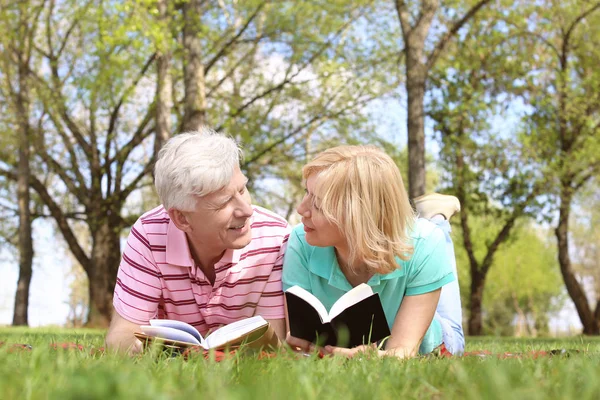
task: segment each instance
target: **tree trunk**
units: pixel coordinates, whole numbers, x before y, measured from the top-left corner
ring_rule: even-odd
[[[558,244],[558,259],[562,275],[569,295],[573,301],[583,326],[583,334],[590,335],[600,335],[600,330],[599,321],[594,318],[594,314],[590,306],[584,290],[578,281],[572,268],[569,252],[569,239],[568,235],[570,210],[572,199],[571,189],[564,184],[561,190],[560,208],[559,213],[559,221],[555,231]]]
[[[89,305],[87,326],[92,327],[108,327],[112,313],[112,301],[116,278],[120,260],[120,228],[106,220],[98,224],[96,232],[92,232],[92,252],[90,266],[86,268],[89,280],[89,297],[90,301]]]
[[[19,216],[18,243],[19,259],[19,275],[15,297],[13,320],[13,325],[28,325],[28,312],[30,285],[32,276],[33,248],[30,203],[29,181],[30,177],[30,147],[29,110],[29,89],[27,79],[27,71],[29,60],[28,56],[27,25],[26,17],[23,10],[20,14],[20,35],[22,35],[22,46],[18,55],[18,79],[19,87],[15,99],[18,122],[19,148],[18,152],[17,183],[17,193]]]
[[[424,194],[426,187],[425,151],[424,114],[424,100],[427,70],[426,66],[417,58],[423,51],[412,53],[410,49],[407,53],[407,79],[406,86],[408,101],[408,113],[407,117],[408,139],[409,181],[409,198],[413,199]]]
[[[428,62],[425,52],[425,44],[431,24],[440,4],[439,0],[423,0],[419,2],[419,11],[418,16],[414,22],[408,1],[395,0],[395,4],[402,31],[405,46],[404,50],[406,58],[406,87],[408,102],[407,126],[408,134],[409,188],[409,198],[413,199],[425,193],[426,174],[425,167],[424,104],[424,97],[428,72]]]
[[[469,218],[469,203],[467,200],[466,170],[466,168],[461,146],[462,139],[458,143],[455,154],[456,168],[456,194],[462,208],[461,213],[459,214],[462,231],[464,247],[468,257],[470,269],[471,281],[469,314],[467,334],[475,336],[482,334],[482,304],[486,273],[480,270],[480,266],[476,258],[473,243],[471,237],[471,232],[468,220]],[[458,131],[458,138],[462,137],[463,131]]]
[[[170,42],[158,51],[157,64],[157,92],[156,123],[155,154],[159,151],[162,146],[169,138],[171,134],[171,120],[170,115],[172,106],[171,85],[171,78],[169,70],[170,67],[171,53],[169,48]],[[162,23],[166,24],[167,12],[167,0],[158,0],[159,17]]]
[[[511,293],[511,298],[513,302],[513,306],[517,315],[517,323],[514,330],[514,337],[521,337],[526,336],[529,330],[526,314],[520,306],[518,300],[517,294],[513,290]]]
[[[472,269],[471,270],[471,275],[470,306],[470,310],[468,322],[468,334],[472,336],[481,336],[483,331],[482,314],[482,304],[486,275]]]
[[[185,90],[184,99],[185,107],[183,121],[183,131],[198,130],[202,125],[206,123],[206,100],[205,87],[204,66],[202,63],[202,45],[200,37],[202,0],[189,0],[183,4],[183,14],[184,22],[183,33],[184,55],[184,82]]]
[[[30,206],[29,177],[30,176],[29,157],[29,130],[27,118],[28,114],[28,110],[27,101],[24,97],[23,91],[19,95],[18,108],[19,120],[19,152],[18,169],[17,192],[19,216],[18,242],[19,260],[19,275],[15,299],[13,319],[13,325],[28,325],[28,310],[30,285],[32,276],[33,248]]]

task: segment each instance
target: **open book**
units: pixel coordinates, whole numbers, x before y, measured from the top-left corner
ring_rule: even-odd
[[[336,301],[328,312],[322,303],[313,295],[299,286],[290,287],[285,293],[291,335],[321,345],[333,345],[350,348],[364,344],[376,342],[389,336],[390,332],[381,302],[377,293],[373,293],[371,287],[365,284],[360,284],[343,295]]]
[[[191,325],[181,321],[165,319],[154,319],[149,321],[150,325],[140,326],[141,332],[134,333],[136,337],[146,344],[157,341],[170,347],[184,348],[188,347],[199,346],[206,350],[211,349],[221,350],[227,348],[232,349],[244,345],[255,348],[278,347],[279,341],[273,329],[267,321],[260,316],[249,317],[224,326],[212,332],[205,338]]]

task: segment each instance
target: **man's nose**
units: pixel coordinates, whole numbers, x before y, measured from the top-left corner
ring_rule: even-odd
[[[240,202],[236,208],[236,217],[249,217],[253,214],[253,210],[252,205],[250,200],[242,197],[238,200]]]

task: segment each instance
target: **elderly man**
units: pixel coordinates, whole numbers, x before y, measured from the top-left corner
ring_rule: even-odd
[[[260,315],[270,322],[279,338],[285,338],[285,315],[281,279],[282,261],[290,229],[285,219],[260,207],[253,206],[246,186],[248,181],[239,168],[241,151],[233,140],[208,129],[197,132],[184,133],[171,138],[161,150],[155,168],[155,185],[162,205],[142,215],[133,226],[124,249],[116,283],[113,303],[115,311],[106,339],[107,347],[133,353],[141,351],[141,343],[132,335],[152,318],[167,318],[180,320],[195,326],[203,335],[214,328],[251,316]]]

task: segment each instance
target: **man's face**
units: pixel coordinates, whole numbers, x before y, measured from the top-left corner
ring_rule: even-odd
[[[183,229],[187,234],[194,247],[204,249],[210,253],[219,253],[229,249],[241,249],[250,243],[252,237],[250,224],[253,211],[251,204],[251,198],[246,186],[248,180],[242,173],[238,167],[236,167],[230,183],[222,189],[211,194],[198,198],[195,210],[191,212],[182,212],[189,225]]]

